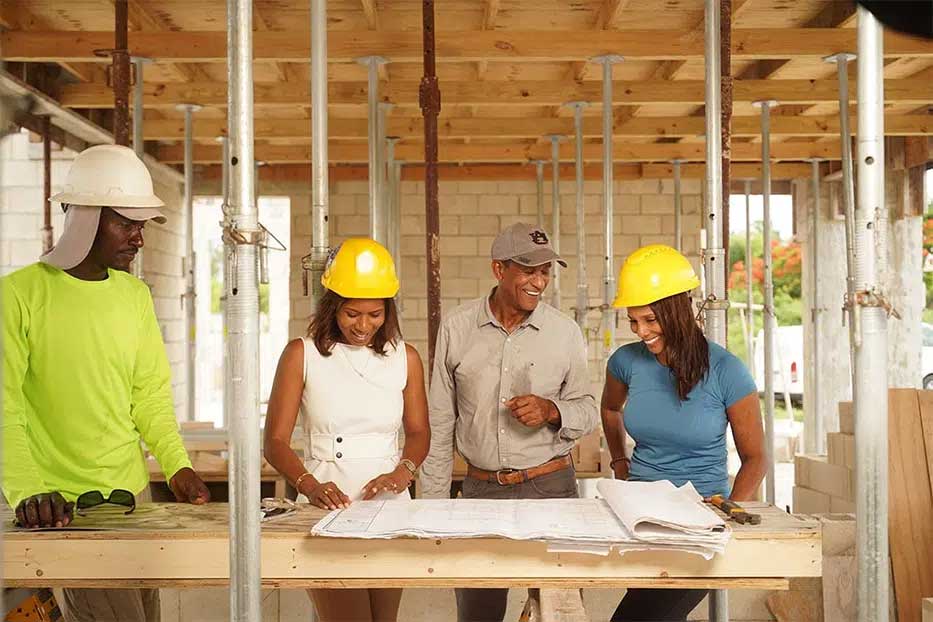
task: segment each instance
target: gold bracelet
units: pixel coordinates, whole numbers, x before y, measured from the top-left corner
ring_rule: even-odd
[[[299,493],[301,492],[300,487],[302,481],[307,477],[311,477],[312,475],[311,473],[306,471],[295,480],[294,487]]]
[[[610,468],[614,468],[614,466],[617,462],[621,462],[624,461],[628,462],[630,461],[628,457],[622,456],[624,457],[617,458],[610,461]]]
[[[409,471],[412,478],[414,478],[417,471],[417,467],[413,461],[406,458],[401,459],[399,464],[403,466]]]

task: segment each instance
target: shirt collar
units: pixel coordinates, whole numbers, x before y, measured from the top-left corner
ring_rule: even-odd
[[[488,324],[504,329],[500,321],[496,318],[491,309],[490,299],[497,288],[493,287],[489,294],[484,297],[477,319],[477,325],[481,327]],[[534,311],[520,324],[518,328],[522,328],[526,326],[531,326],[540,331],[543,321],[543,313],[542,308],[543,302],[539,302]]]

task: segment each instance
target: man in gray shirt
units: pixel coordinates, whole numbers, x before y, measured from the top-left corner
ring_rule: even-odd
[[[492,271],[498,283],[489,295],[462,305],[448,315],[439,330],[429,399],[432,440],[430,452],[421,469],[422,498],[449,498],[454,444],[470,466],[461,491],[464,498],[503,499],[531,499],[579,496],[570,452],[576,440],[595,429],[600,419],[587,377],[585,341],[578,326],[567,316],[541,300],[550,279],[553,262],[567,265],[553,250],[544,230],[519,222],[501,232],[492,245]],[[457,589],[458,618],[459,622],[502,621],[505,613],[508,589]]]

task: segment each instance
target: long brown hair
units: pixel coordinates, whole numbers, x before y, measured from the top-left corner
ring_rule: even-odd
[[[686,401],[688,394],[709,372],[709,345],[694,317],[691,302],[687,293],[681,293],[653,302],[650,306],[662,329],[668,366],[676,381],[678,394],[681,401]]]
[[[330,290],[326,290],[320,302],[316,315],[312,317],[307,334],[313,341],[320,354],[325,357],[330,356],[334,345],[344,340],[337,321],[337,314],[342,306],[349,300]],[[393,298],[383,299],[385,311],[385,321],[373,337],[371,347],[379,355],[386,355],[386,344],[396,344],[401,338],[401,334],[396,304]]]

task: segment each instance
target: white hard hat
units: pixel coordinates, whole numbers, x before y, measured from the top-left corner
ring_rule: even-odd
[[[89,253],[96,236],[103,207],[108,207],[125,218],[136,221],[154,220],[162,225],[167,220],[158,208],[165,204],[154,194],[151,177],[145,165],[130,148],[116,145],[97,145],[82,151],[73,161],[63,191],[51,197],[50,201],[61,203],[63,208],[67,208],[62,234],[54,247],[39,260],[66,270],[78,265]]]
[[[129,147],[116,145],[97,145],[82,151],[73,162],[62,191],[51,197],[51,201],[67,205],[125,208],[156,208],[165,205],[154,193],[151,176],[146,166]],[[153,210],[149,218],[165,218],[158,210]]]

